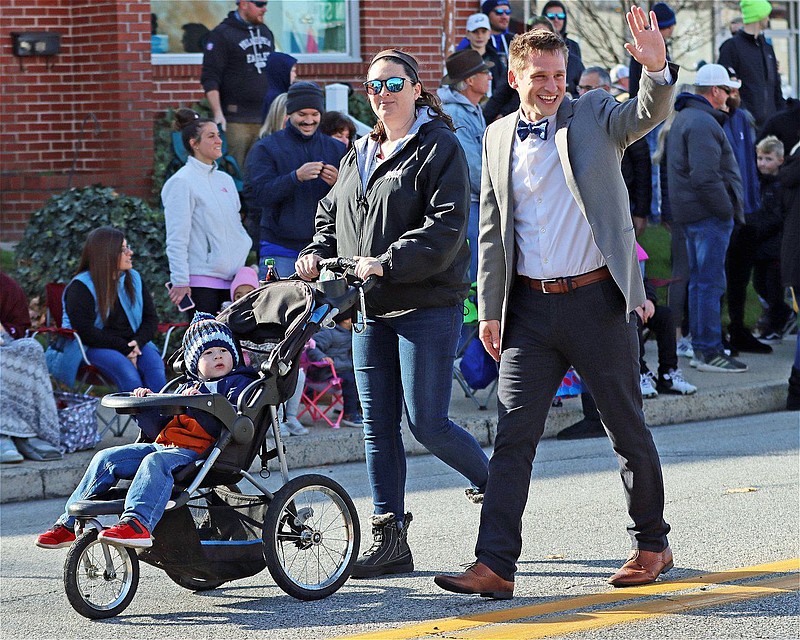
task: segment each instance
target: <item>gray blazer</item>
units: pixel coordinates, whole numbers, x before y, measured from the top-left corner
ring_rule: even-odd
[[[670,63],[672,85],[659,86],[644,73],[637,98],[619,104],[608,92],[594,89],[576,100],[565,99],[556,115],[555,140],[568,187],[591,227],[595,242],[605,258],[613,279],[624,295],[629,312],[645,302],[645,293],[635,251],[635,235],[630,212],[628,195],[620,167],[622,155],[628,145],[645,135],[667,117],[672,108],[679,66]],[[491,124],[484,135],[479,237],[478,310],[480,320],[501,320],[501,338],[504,332],[508,301],[515,274],[515,239],[513,225],[513,193],[511,183],[511,165],[512,149],[519,113],[515,112]]]

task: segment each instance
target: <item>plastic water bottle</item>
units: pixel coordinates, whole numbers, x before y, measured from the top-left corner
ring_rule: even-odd
[[[264,262],[266,269],[266,273],[265,277],[264,282],[274,282],[280,279],[280,277],[275,266],[275,262],[273,258],[266,258]]]

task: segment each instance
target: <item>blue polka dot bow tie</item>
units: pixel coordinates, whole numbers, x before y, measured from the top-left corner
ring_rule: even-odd
[[[547,130],[548,120],[544,119],[536,123],[526,123],[522,121],[518,121],[517,134],[522,142],[530,135],[535,135],[543,140],[547,140]]]

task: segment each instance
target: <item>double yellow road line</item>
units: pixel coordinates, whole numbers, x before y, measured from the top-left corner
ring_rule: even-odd
[[[800,591],[800,557],[787,560],[664,582],[584,596],[555,600],[541,604],[520,607],[454,618],[445,618],[383,631],[377,631],[355,636],[347,636],[348,640],[406,640],[445,637],[449,640],[478,640],[482,639],[529,640],[579,632],[666,615],[753,599]],[[602,609],[595,608],[626,601],[625,605]],[[529,619],[544,616],[552,616],[541,620]],[[552,615],[566,612],[573,612],[563,616]],[[742,584],[724,584],[744,580]],[[754,578],[768,576],[760,580]]]

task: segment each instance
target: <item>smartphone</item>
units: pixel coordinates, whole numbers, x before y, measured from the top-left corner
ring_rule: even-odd
[[[182,312],[188,311],[195,307],[195,304],[188,293],[181,300],[178,306],[178,310]],[[171,290],[173,286],[171,282],[166,282],[165,287],[169,290]]]

